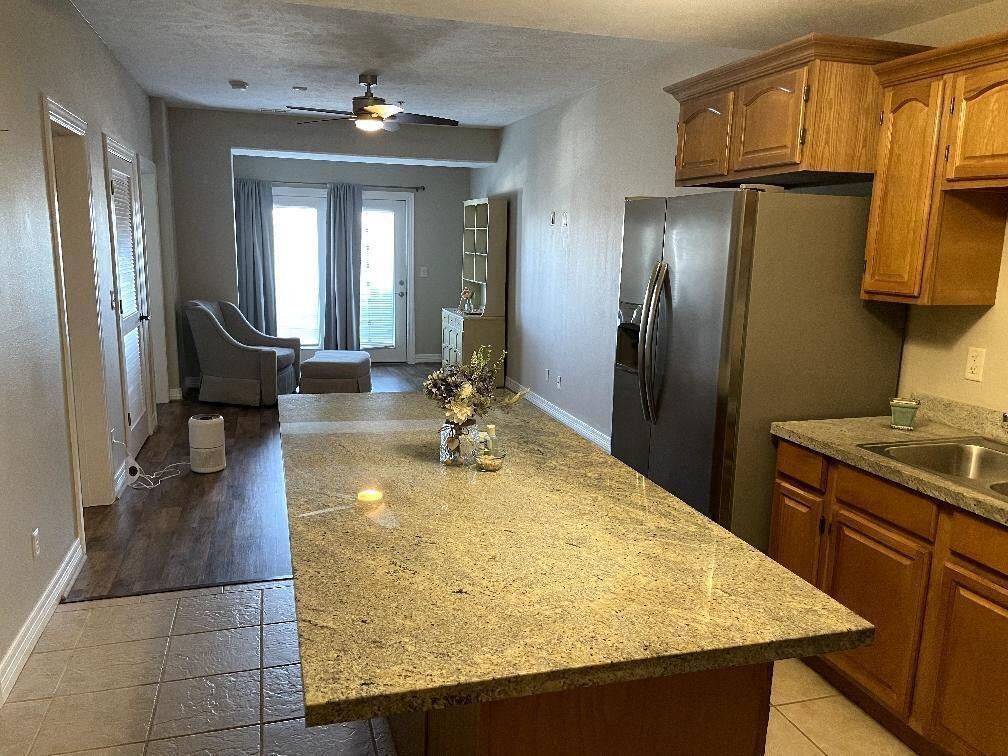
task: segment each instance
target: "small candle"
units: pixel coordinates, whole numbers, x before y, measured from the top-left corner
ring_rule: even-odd
[[[359,491],[357,494],[357,500],[363,502],[377,502],[383,500],[383,491],[373,488],[367,488]]]

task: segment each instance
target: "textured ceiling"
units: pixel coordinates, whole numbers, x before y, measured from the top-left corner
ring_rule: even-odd
[[[662,59],[682,49],[665,43],[380,14],[266,0],[76,0],[76,5],[121,62],[148,92],[165,97],[170,103],[236,109],[278,108],[290,103],[349,109],[352,97],[362,92],[356,80],[361,71],[374,70],[381,74],[376,93],[392,102],[405,99],[409,111],[449,117],[468,125],[502,126],[544,109],[554,101],[576,96],[602,81]],[[242,93],[229,88],[228,79],[248,80],[250,88]],[[291,85],[308,85],[308,95],[292,95]]]
[[[985,3],[991,0],[743,0],[555,0],[352,0],[294,0],[304,4],[379,12],[608,36],[697,43],[710,46],[746,49],[762,49],[813,31],[844,35],[872,37]]]
[[[378,94],[390,101],[405,100],[409,110],[454,118],[468,125],[503,126],[625,73],[669,57],[686,58],[700,46],[757,50],[811,31],[873,36],[979,4],[982,0],[706,0],[314,0],[73,0],[83,15],[145,89],[176,104],[249,110],[281,107],[290,102],[346,109],[359,89],[356,76],[367,69],[381,73]],[[226,83],[231,77],[249,81],[249,91],[235,92]],[[291,85],[308,85],[308,95],[293,96]]]

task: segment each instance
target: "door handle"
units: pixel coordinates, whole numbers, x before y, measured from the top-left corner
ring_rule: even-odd
[[[656,325],[655,321],[658,315],[658,307],[668,279],[668,264],[663,260],[658,263],[655,269],[647,319],[647,329],[642,353],[644,358],[644,376],[646,384],[645,396],[650,417],[650,422],[655,423],[657,419],[657,404],[653,381],[654,368],[653,363],[653,344],[656,333]]]
[[[650,412],[651,403],[648,396],[649,384],[646,377],[647,362],[646,355],[650,329],[649,317],[651,309],[651,304],[662,261],[658,262],[653,270],[646,288],[641,310],[642,316],[639,334],[637,354],[639,387],[644,418],[649,423],[653,423],[654,419]]]
[[[397,295],[401,298],[405,297],[405,292],[400,291]]]
[[[140,322],[149,321],[150,319],[149,315],[145,314],[140,314],[138,319]]]
[[[648,328],[647,341],[644,351],[646,377],[648,386],[646,395],[649,405],[649,409],[653,422],[657,422],[658,402],[657,396],[653,382],[654,371],[653,358],[653,347],[657,331],[657,322],[659,303],[668,283],[669,269],[667,262],[661,261],[657,267],[657,277],[652,292],[648,317]]]

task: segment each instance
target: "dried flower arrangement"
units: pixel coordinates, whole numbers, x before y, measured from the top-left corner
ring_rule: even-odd
[[[473,451],[472,444],[469,431],[475,424],[475,418],[484,416],[493,406],[509,406],[522,398],[523,394],[517,394],[501,401],[497,399],[495,392],[498,375],[503,366],[505,351],[494,359],[492,347],[483,345],[476,350],[466,364],[444,366],[429,375],[423,384],[426,395],[437,402],[445,414],[445,424],[442,429],[442,462],[449,464],[462,464]]]

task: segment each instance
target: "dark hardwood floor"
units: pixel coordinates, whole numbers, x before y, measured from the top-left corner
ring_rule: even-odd
[[[74,601],[286,578],[291,577],[291,566],[277,408],[247,408],[182,401],[158,406],[159,429],[145,444],[137,459],[148,473],[188,458],[188,417],[201,412],[221,413],[225,418],[227,469],[217,474],[198,474],[188,470],[151,490],[128,489],[113,506],[85,508],[86,561],[66,600]],[[373,392],[417,391],[436,364],[407,364],[374,364],[372,371]]]
[[[420,363],[413,365],[402,363],[373,363],[372,368],[372,390],[376,392],[405,392],[421,390],[423,382],[428,375],[440,366],[440,363]]]

